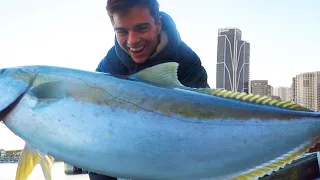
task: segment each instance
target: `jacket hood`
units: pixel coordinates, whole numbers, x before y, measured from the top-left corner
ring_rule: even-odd
[[[122,62],[129,70],[129,71],[133,73],[146,66],[147,66],[151,61],[156,60],[154,61],[166,59],[175,55],[176,50],[179,46],[181,42],[181,38],[179,33],[176,27],[176,25],[172,18],[167,14],[164,12],[160,12],[161,17],[162,21],[162,27],[161,38],[160,46],[162,42],[163,43],[166,43],[161,45],[165,46],[160,48],[160,52],[155,52],[157,53],[156,55],[152,55],[150,59],[144,63],[143,64],[139,64],[135,63],[131,57],[120,47],[115,37],[115,50],[118,57]]]

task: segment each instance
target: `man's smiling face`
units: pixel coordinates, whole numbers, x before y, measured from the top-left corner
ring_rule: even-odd
[[[117,40],[121,48],[128,52],[129,54],[136,63],[144,63],[155,51],[157,47],[158,43],[158,36],[161,31],[161,21],[160,17],[155,21],[154,17],[150,13],[148,8],[140,7],[132,7],[128,12],[124,13],[115,13],[113,16],[113,26],[115,30]]]

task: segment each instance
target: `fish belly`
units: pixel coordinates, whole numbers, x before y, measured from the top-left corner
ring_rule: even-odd
[[[127,109],[116,109],[108,106],[76,101],[70,98],[58,101],[47,106],[34,106],[34,101],[26,96],[20,103],[7,117],[5,123],[11,130],[28,143],[45,153],[50,154],[56,158],[90,171],[122,178],[141,179],[185,179],[226,178],[267,162],[284,154],[298,146],[308,141],[314,136],[320,133],[319,121],[301,120],[279,121],[275,120],[269,121],[261,121],[254,119],[243,121],[228,119],[205,119],[187,118],[175,115],[166,115],[141,109],[137,111],[131,111]]]

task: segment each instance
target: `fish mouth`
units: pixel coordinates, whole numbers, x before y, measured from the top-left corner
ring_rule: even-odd
[[[1,122],[5,122],[5,119],[8,114],[18,105],[21,100],[31,87],[27,87],[29,88],[25,88],[27,89],[19,95],[15,100],[6,107],[4,109],[0,110],[0,120]]]
[[[14,108],[18,105],[20,101],[28,91],[32,88],[35,81],[37,77],[37,73],[34,68],[15,67],[17,68],[8,68],[0,69],[0,122],[5,122],[6,118]]]
[[[0,69],[0,75],[2,75],[6,70],[7,69]]]

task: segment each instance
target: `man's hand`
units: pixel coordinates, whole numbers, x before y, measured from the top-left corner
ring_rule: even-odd
[[[317,143],[314,147],[310,149],[307,153],[311,153],[315,152],[320,151],[320,143]]]

